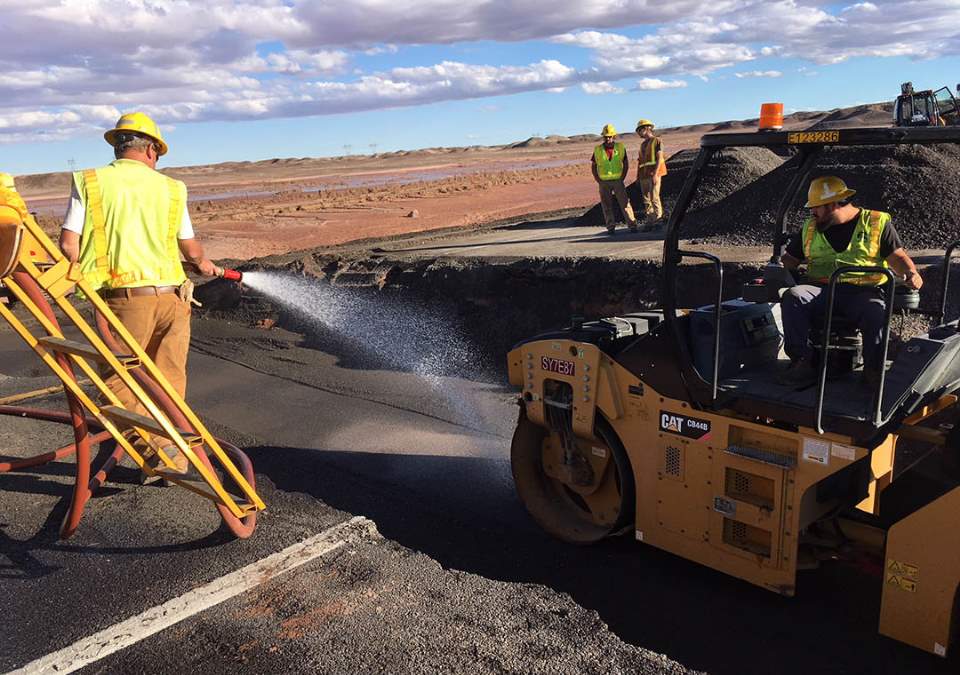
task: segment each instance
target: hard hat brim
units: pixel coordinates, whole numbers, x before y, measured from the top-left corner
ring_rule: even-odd
[[[109,145],[116,147],[116,135],[121,132],[130,133],[134,133],[146,137],[150,139],[160,146],[159,156],[165,155],[168,151],[168,146],[163,140],[154,135],[142,131],[124,128],[116,128],[108,130],[104,134],[104,138]]]
[[[846,200],[856,194],[856,190],[847,188],[847,189],[827,199],[815,200],[808,200],[804,206],[806,208],[813,208],[828,204]]]

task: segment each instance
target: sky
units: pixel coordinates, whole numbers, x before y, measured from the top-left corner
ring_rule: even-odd
[[[428,147],[501,144],[537,135],[597,133],[607,121],[628,132],[642,116],[664,126],[757,117],[761,102],[781,101],[787,110],[822,110],[895,98],[901,82],[912,80],[919,89],[960,83],[960,0],[909,0],[838,3],[798,0],[339,0],[0,0],[0,151],[0,170],[19,175],[101,165],[113,158],[101,135],[125,112],[141,110],[156,118],[171,149],[161,167],[280,157],[319,157]]]

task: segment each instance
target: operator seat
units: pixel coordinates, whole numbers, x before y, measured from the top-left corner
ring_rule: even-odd
[[[862,336],[856,324],[835,312],[831,323],[830,348],[831,353],[828,359],[827,371],[828,377],[838,377],[851,372],[862,363]],[[919,291],[910,288],[898,282],[894,290],[894,313],[903,313],[919,308]],[[813,350],[815,366],[819,367],[823,358],[823,326],[821,318],[810,330],[809,343]]]

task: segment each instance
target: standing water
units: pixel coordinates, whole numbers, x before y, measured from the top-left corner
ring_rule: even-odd
[[[478,351],[441,311],[397,298],[348,287],[337,287],[311,278],[276,272],[243,272],[244,284],[295,314],[312,334],[311,338],[333,333],[333,339],[348,344],[369,367],[386,367],[413,373],[437,396],[443,400],[456,419],[452,421],[479,431],[479,407],[461,380],[490,381],[478,368]]]

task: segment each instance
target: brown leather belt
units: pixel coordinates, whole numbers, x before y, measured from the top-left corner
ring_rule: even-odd
[[[135,296],[157,296],[163,294],[176,293],[179,286],[145,286],[143,287],[107,289],[99,289],[99,295],[103,298],[129,298]]]

